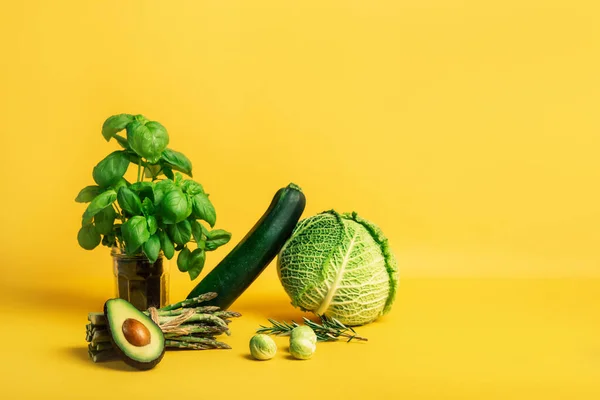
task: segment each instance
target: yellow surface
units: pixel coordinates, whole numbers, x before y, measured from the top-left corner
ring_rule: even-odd
[[[167,352],[162,362],[152,371],[136,372],[121,362],[94,364],[89,361],[83,334],[88,310],[100,310],[111,284],[90,286],[87,282],[56,282],[40,285],[26,297],[21,296],[21,288],[3,289],[3,295],[19,301],[1,304],[3,327],[0,331],[2,347],[2,398],[115,399],[147,398],[156,399],[223,398],[263,399],[276,396],[291,399],[321,398],[382,399],[562,399],[592,400],[600,398],[600,308],[598,304],[600,280],[422,279],[404,279],[396,307],[390,315],[357,331],[370,339],[368,343],[319,343],[313,359],[304,362],[290,359],[285,338],[276,338],[279,350],[275,358],[265,362],[254,361],[249,356],[248,342],[254,331],[268,317],[300,320],[302,314],[290,307],[282,289],[272,286],[273,268],[232,307],[244,315],[232,324],[232,336],[224,339],[234,349],[193,352]],[[181,284],[174,294],[183,297],[187,293]]]
[[[209,397],[298,397],[311,394],[368,398],[558,398],[600,398],[600,282],[600,185],[600,52],[599,7],[596,1],[511,0],[499,2],[443,0],[303,1],[29,1],[4,3],[0,15],[0,115],[3,152],[0,161],[4,177],[0,199],[0,308],[3,324],[0,333],[0,398],[50,398],[124,397],[153,393],[156,398]],[[284,350],[274,362],[256,363],[248,361],[245,346],[253,329],[268,317],[298,317],[283,294],[272,266],[235,306],[246,315],[236,323],[230,352],[170,353],[156,370],[142,374],[123,372],[118,364],[94,365],[85,360],[83,333],[86,312],[98,309],[113,290],[107,250],[81,251],[75,239],[83,206],[72,202],[79,189],[91,183],[91,168],[117,146],[100,138],[100,126],[107,116],[121,112],[141,113],[164,124],[171,134],[171,147],[186,153],[195,165],[195,177],[205,186],[217,208],[218,226],[234,233],[233,242],[208,257],[208,271],[237,243],[263,212],[276,189],[292,181],[304,188],[308,201],[305,216],[327,209],[354,210],[380,225],[394,246],[403,277],[398,304],[388,318],[359,330],[372,339],[370,343],[321,345],[314,360],[301,364],[286,359]],[[173,271],[173,299],[184,297],[194,284],[182,274]]]

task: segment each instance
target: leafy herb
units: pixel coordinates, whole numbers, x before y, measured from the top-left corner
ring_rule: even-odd
[[[96,230],[92,224],[81,227],[78,233],[77,239],[81,247],[87,250],[93,249],[99,245],[101,240],[101,236]]]
[[[76,202],[83,203],[88,203],[92,201],[98,194],[102,193],[103,189],[98,186],[94,185],[92,186],[88,186],[81,190],[75,200]]]
[[[145,158],[152,164],[157,163],[168,144],[169,138],[167,131],[160,123],[152,121],[146,122],[135,121],[127,125],[127,141],[131,148],[141,157]]]
[[[214,207],[210,201],[207,195],[203,193],[197,193],[192,199],[192,208],[194,217],[206,221],[212,228],[216,221],[216,213]]]
[[[199,276],[204,266],[205,262],[205,251],[201,248],[197,248],[192,252],[188,261],[188,272],[192,280]]]
[[[190,250],[186,247],[184,247],[180,252],[178,256],[177,263],[178,267],[181,272],[187,272],[189,268],[189,262],[191,254]]]
[[[179,152],[169,149],[163,151],[161,156],[162,160],[173,170],[176,170],[184,173],[192,177],[192,165],[190,160],[183,154]]]
[[[369,339],[357,335],[353,328],[346,326],[334,318],[330,318],[323,315],[319,315],[322,324],[316,323],[304,317],[303,319],[306,326],[308,326],[315,332],[318,341],[336,341],[342,338],[346,338],[348,343],[353,340],[366,341]],[[290,323],[286,322],[279,322],[272,319],[268,321],[273,325],[268,327],[262,326],[255,332],[258,333],[281,336],[289,336],[292,330],[300,325],[294,321]]]
[[[227,243],[231,235],[220,229],[211,231],[200,222],[204,221],[212,227],[216,220],[216,212],[201,184],[190,179],[184,179],[181,173],[192,176],[192,163],[183,153],[167,148],[169,136],[165,127],[156,121],[151,121],[142,115],[120,114],[107,118],[102,127],[102,136],[108,141],[114,139],[123,149],[112,152],[95,166],[92,175],[97,185],[86,186],[78,194],[75,201],[81,203],[89,203],[83,215],[81,226],[77,236],[80,247],[90,250],[101,244],[108,247],[118,246],[129,255],[144,253],[152,263],[159,257],[161,252],[170,260],[178,250],[182,252],[180,270],[188,272],[192,281],[201,273],[205,262],[205,250],[212,250]],[[123,177],[131,166],[136,168],[137,180],[131,184]],[[120,135],[120,131],[126,131],[126,137]],[[195,244],[195,248],[188,247]]]
[[[125,151],[115,151],[99,162],[93,170],[93,180],[101,187],[107,187],[118,182],[123,176],[127,170],[130,162]]]
[[[125,129],[127,125],[134,121],[134,117],[129,114],[120,114],[109,117],[104,123],[102,127],[102,134],[104,138],[108,141],[112,138],[119,132]]]

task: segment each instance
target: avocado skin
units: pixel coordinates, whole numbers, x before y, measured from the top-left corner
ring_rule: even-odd
[[[133,305],[125,300],[121,299],[108,299],[104,305],[104,313],[108,323],[107,324],[110,335],[110,340],[114,349],[115,349],[121,359],[128,365],[139,370],[148,370],[154,368],[162,359],[165,353],[164,338],[163,332],[160,329],[151,319],[133,307]],[[150,329],[151,335],[160,335],[162,344],[160,354],[155,358],[146,362],[139,361],[131,358],[118,344],[115,339],[115,333],[120,331],[122,329],[122,325],[114,326],[114,320],[111,316],[108,306],[110,302],[114,300],[128,304],[131,308],[131,313],[130,318],[140,319],[140,315],[146,318],[141,320],[146,324],[153,324],[153,327],[147,327]]]

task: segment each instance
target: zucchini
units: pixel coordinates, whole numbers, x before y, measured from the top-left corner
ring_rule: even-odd
[[[292,233],[304,210],[306,202],[305,196],[297,185],[291,183],[286,187],[278,190],[266,212],[242,240],[190,293],[187,298],[192,298],[208,292],[216,292],[218,296],[206,304],[226,309],[245,291],[276,256]]]

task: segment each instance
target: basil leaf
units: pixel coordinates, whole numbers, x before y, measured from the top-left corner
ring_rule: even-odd
[[[129,160],[125,151],[116,151],[110,154],[96,165],[93,170],[93,180],[101,187],[107,187],[116,183],[121,179],[127,170],[129,165]]]
[[[204,225],[200,224],[202,229],[202,233],[207,237],[208,237],[209,233],[208,227],[207,229]]]
[[[88,225],[80,228],[77,237],[79,245],[83,248],[87,250],[91,250],[99,245],[101,241],[101,237],[99,233],[98,233],[93,225]]]
[[[204,193],[204,191],[202,185],[192,180],[184,180],[184,181],[181,186],[182,190],[186,193],[191,195],[195,195],[200,193]]]
[[[178,269],[182,272],[187,272],[189,267],[189,262],[191,254],[190,250],[186,247],[184,247],[180,252],[177,259],[177,263]]]
[[[188,261],[188,271],[191,280],[196,279],[200,274],[205,264],[205,251],[197,247],[191,254]]]
[[[172,242],[168,235],[163,231],[159,231],[159,238],[161,242],[161,247],[165,256],[169,260],[173,257],[174,253],[174,247]]]
[[[163,167],[163,172],[168,179],[174,180],[174,174],[171,168],[166,166]]]
[[[102,193],[103,189],[98,186],[94,185],[90,186],[87,186],[83,189],[80,191],[75,200],[76,202],[81,203],[87,203],[92,201],[95,197],[101,193]]]
[[[144,124],[139,121],[135,121],[127,125],[127,139],[130,146],[138,155],[145,158],[152,164],[157,163],[168,144],[169,138],[167,131],[160,123],[153,121],[148,122]]]
[[[219,247],[229,242],[231,238],[231,233],[221,229],[211,230],[207,235],[207,239],[205,244],[205,248],[210,251],[214,250]]]
[[[119,190],[117,199],[121,209],[134,216],[142,214],[142,204],[140,199],[136,193],[127,187],[123,187]]]
[[[117,133],[126,128],[127,125],[133,121],[133,116],[129,114],[119,114],[110,117],[103,123],[102,130],[102,134],[106,141],[108,141],[117,134]]]
[[[105,208],[98,213],[94,217],[94,224],[98,233],[104,235],[109,235],[112,231],[114,222],[116,218],[117,214],[112,206]]]
[[[139,247],[149,239],[150,234],[147,228],[147,222],[145,218],[141,216],[134,216],[124,223],[121,228],[122,233],[126,248],[127,254],[134,254],[139,248]]]
[[[183,246],[190,241],[191,237],[191,226],[188,220],[184,220],[179,223],[168,225],[165,228],[167,233],[172,241],[173,242],[181,246]]]
[[[150,234],[153,235],[155,234],[158,228],[157,220],[156,219],[153,215],[149,215],[146,219],[147,219],[148,229]]]
[[[120,146],[126,150],[131,150],[131,149],[127,141],[127,139],[119,135],[115,135],[114,138],[119,144]]]
[[[212,228],[216,221],[216,212],[214,208],[207,195],[203,193],[200,193],[193,196],[192,202],[193,216],[198,219],[205,220]]]
[[[155,263],[158,258],[161,247],[160,241],[158,235],[152,235],[143,245],[143,252],[148,258],[151,263]]]
[[[155,213],[155,207],[150,198],[146,197],[142,202],[142,209],[143,213],[147,216],[152,215]]]
[[[178,223],[186,219],[191,214],[191,210],[188,206],[188,200],[181,190],[175,189],[165,194],[161,202],[161,212],[164,224],[171,224]]]
[[[118,193],[121,187],[127,187],[129,186],[129,182],[126,179],[122,178],[118,181],[118,182],[110,186],[112,187],[109,187],[113,189]]]
[[[202,237],[203,233],[201,224],[197,221],[195,220],[191,220],[193,221],[190,221],[192,232],[194,238],[197,243],[200,243],[203,239]]]
[[[88,216],[84,213],[82,220],[82,227],[85,226],[93,224],[94,216]]]
[[[153,184],[150,182],[136,182],[130,186],[131,190],[132,190],[137,193],[140,198],[141,201],[143,201],[147,198],[148,198],[152,201],[154,201],[154,195]]]
[[[154,164],[148,164],[144,166],[146,167],[145,171],[145,177],[153,179],[160,175],[162,169],[160,165]]]
[[[111,206],[113,202],[117,199],[117,194],[113,189],[109,189],[95,197],[90,203],[87,208],[83,215],[84,219],[88,220],[99,212],[107,207]]]
[[[192,177],[192,163],[184,154],[174,150],[166,148],[162,153],[161,157],[164,162],[170,167],[174,170],[180,171]]]
[[[112,234],[108,234],[110,235],[104,235],[102,238],[101,244],[108,247],[114,247],[112,246],[116,245],[116,235]]]
[[[176,174],[175,172],[175,176],[174,183],[178,186],[180,186],[181,185],[183,180],[183,175],[182,177],[181,173],[177,172]]]
[[[169,179],[165,179],[157,182],[154,186],[154,204],[158,206],[161,202],[165,194],[175,188],[175,185],[173,181]]]

